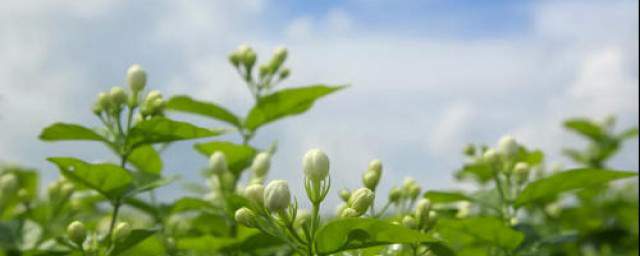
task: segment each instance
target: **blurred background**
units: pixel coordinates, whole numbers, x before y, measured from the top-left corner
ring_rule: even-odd
[[[41,129],[56,121],[99,125],[90,109],[98,92],[107,90],[115,85],[124,85],[126,68],[135,63],[141,64],[149,74],[149,88],[161,90],[165,95],[190,94],[196,98],[218,102],[239,113],[246,113],[254,101],[226,58],[241,43],[250,44],[263,57],[270,56],[273,47],[284,45],[290,49],[288,65],[292,70],[291,78],[282,87],[314,84],[351,84],[349,88],[320,101],[307,113],[267,127],[256,136],[255,145],[266,147],[276,140],[279,145],[270,177],[288,179],[298,197],[303,197],[301,159],[308,148],[322,148],[331,157],[333,188],[357,187],[370,159],[381,158],[385,165],[383,193],[406,176],[414,176],[426,189],[465,188],[454,183],[453,172],[462,165],[462,147],[471,142],[492,145],[504,134],[511,134],[529,147],[543,149],[549,161],[572,166],[561,154],[562,147],[584,142],[561,127],[562,119],[580,116],[603,119],[609,114],[618,116],[619,127],[638,126],[638,27],[638,0],[584,1],[486,1],[402,0],[288,1],[261,0],[209,1],[5,1],[0,11],[0,161],[41,169],[45,183],[58,177],[58,170],[44,159],[49,156],[72,156],[98,161],[117,159],[100,146],[89,143],[43,143],[36,138]],[[184,181],[199,181],[202,168],[208,160],[192,150],[192,142],[180,142],[165,150],[165,173],[182,175]],[[637,137],[609,164],[618,169],[639,170]],[[178,197],[181,186],[179,182],[160,191],[161,198],[168,200]],[[222,126],[208,120],[170,113],[171,118],[195,121],[206,127]],[[338,200],[335,195],[330,197],[334,205]],[[238,140],[234,135],[224,139]]]

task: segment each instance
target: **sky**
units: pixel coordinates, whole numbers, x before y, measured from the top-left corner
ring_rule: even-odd
[[[559,154],[564,146],[584,146],[581,139],[563,130],[560,123],[566,118],[580,116],[603,118],[610,113],[619,117],[619,127],[638,126],[638,0],[584,1],[476,1],[412,0],[276,1],[272,0],[200,1],[20,1],[8,0],[0,12],[0,161],[39,168],[46,182],[56,178],[59,172],[45,158],[51,156],[73,156],[92,161],[112,161],[116,158],[101,146],[88,143],[46,143],[36,140],[40,130],[53,122],[62,121],[97,126],[98,122],[89,110],[98,93],[124,83],[126,69],[132,64],[141,64],[149,74],[149,88],[158,89],[166,95],[189,94],[199,99],[217,102],[242,115],[252,106],[251,96],[227,60],[227,55],[243,42],[252,45],[262,59],[268,58],[273,48],[284,44],[290,51],[287,65],[292,71],[291,78],[281,86],[290,87],[321,83],[333,85],[350,84],[349,88],[319,101],[307,114],[267,126],[256,135],[255,145],[264,148],[277,140],[279,152],[274,156],[270,179],[288,179],[297,198],[304,198],[301,158],[309,148],[320,148],[330,156],[333,190],[360,187],[361,175],[370,160],[380,158],[385,166],[381,188],[382,194],[408,176],[415,177],[425,189],[465,189],[465,184],[456,183],[451,174],[463,164],[462,147],[470,142],[494,145],[502,135],[511,134],[528,147],[545,150],[548,161],[573,165]],[[193,141],[174,144],[164,153],[166,175],[181,175],[183,181],[201,182],[200,170],[208,160],[192,150]],[[638,170],[638,142],[635,138],[610,164],[619,169]],[[207,127],[221,127],[222,123],[170,112],[171,118],[192,121]],[[170,200],[182,194],[179,182],[161,190],[162,199]],[[220,139],[238,141],[239,137],[230,135]],[[335,205],[338,200],[334,193],[328,204]]]

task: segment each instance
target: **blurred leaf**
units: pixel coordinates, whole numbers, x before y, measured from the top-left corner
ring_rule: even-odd
[[[201,153],[208,158],[212,154],[217,151],[221,151],[225,155],[227,162],[230,171],[237,175],[250,166],[257,151],[253,147],[246,145],[236,144],[231,142],[221,141],[212,141],[214,142],[201,143],[195,144],[194,147]]]
[[[252,252],[261,249],[279,246],[283,244],[282,240],[267,234],[261,233],[254,233],[256,234],[250,235],[238,242],[225,246],[221,249],[222,251],[233,252]]]
[[[257,104],[252,108],[246,119],[245,124],[247,129],[254,131],[261,126],[282,118],[288,116],[300,114],[310,109],[315,101],[320,98],[343,88],[345,86],[332,86],[317,85],[313,86],[293,88],[281,90],[261,98]]]
[[[492,169],[488,164],[484,163],[475,163],[473,164],[469,164],[464,166],[457,174],[459,178],[463,178],[471,176],[477,181],[481,183],[485,183],[493,178],[493,174]]]
[[[219,210],[209,202],[205,200],[199,198],[189,197],[183,197],[176,201],[171,207],[171,212],[174,213],[189,211],[204,211],[208,210],[212,211]]]
[[[449,219],[443,219],[439,221],[436,228],[443,238],[453,244],[463,247],[479,243],[491,245],[509,250],[515,250],[524,239],[524,234],[514,230],[506,225],[498,219],[491,217],[479,217],[477,218],[470,218],[457,220]]]
[[[157,174],[160,173],[163,167],[162,159],[156,150],[150,145],[146,145],[134,149],[132,153],[128,156],[128,161],[140,171]]]
[[[323,254],[329,254],[351,249],[362,248],[384,244],[405,243],[417,243],[438,242],[427,234],[406,228],[400,225],[389,223],[381,220],[358,218],[342,219],[334,220],[321,227],[317,235],[315,242],[318,253]]]
[[[607,183],[614,180],[636,176],[638,173],[590,168],[583,168],[581,169],[575,169],[554,174],[551,176],[537,180],[527,185],[521,193],[516,199],[515,203],[516,207],[547,197],[556,195],[563,192]]]
[[[109,255],[119,255],[143,241],[152,235],[157,232],[157,230],[143,229],[135,229],[122,241],[116,242],[113,249]]]
[[[597,124],[587,119],[581,118],[577,118],[573,119],[570,119],[564,122],[564,126],[568,129],[572,130],[594,141],[600,141],[606,138],[605,134],[601,127]]]
[[[618,137],[621,140],[629,139],[634,138],[638,136],[638,128],[636,127],[632,127],[634,128],[630,128],[622,132]]]
[[[141,122],[132,128],[129,134],[127,144],[131,148],[135,148],[139,146],[147,144],[172,142],[175,141],[202,138],[216,136],[222,134],[222,130],[216,130],[216,131],[195,126],[189,123],[171,120],[163,117],[156,117]]]
[[[200,101],[193,99],[188,96],[184,95],[178,95],[180,96],[175,96],[170,99],[167,104],[167,108],[173,110],[191,113],[209,117],[222,121],[226,122],[236,127],[241,128],[241,122],[239,118],[232,113],[226,109],[214,103],[210,102]]]
[[[428,199],[433,203],[449,203],[461,201],[473,201],[473,199],[460,192],[455,192],[433,191],[428,191],[422,196],[427,199]]]
[[[64,176],[68,179],[76,184],[90,188],[110,199],[115,199],[120,198],[133,188],[133,177],[128,171],[116,165],[108,163],[92,164],[78,159],[67,157],[54,157],[46,159],[57,165]]]
[[[56,123],[49,126],[44,129],[39,136],[40,139],[44,141],[51,141],[74,140],[85,140],[94,141],[107,142],[106,138],[100,135],[91,129],[76,124],[60,123]]]

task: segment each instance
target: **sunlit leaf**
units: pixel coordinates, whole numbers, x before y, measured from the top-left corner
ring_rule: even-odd
[[[127,144],[131,149],[145,144],[164,143],[183,140],[193,139],[216,136],[224,133],[220,130],[214,130],[198,127],[189,123],[185,122],[171,120],[163,117],[154,117],[154,118],[140,122],[131,129],[128,137]]]
[[[472,201],[472,199],[464,194],[460,192],[455,192],[435,191],[427,191],[424,195],[423,197],[430,200],[433,203],[449,203],[461,201]]]
[[[482,243],[510,250],[515,250],[524,239],[524,234],[513,229],[500,220],[492,217],[479,217],[477,218],[469,218],[457,220],[449,219],[443,219],[439,221],[436,228],[444,239],[459,247],[464,247],[471,244]]]
[[[517,198],[515,202],[516,206],[520,206],[537,200],[556,195],[560,193],[569,191],[607,183],[614,180],[635,176],[638,174],[634,172],[619,171],[599,169],[589,168],[583,168],[581,169],[575,169],[563,172],[557,173],[553,175],[533,182],[527,185]]]
[[[564,126],[568,129],[574,130],[575,131],[582,135],[595,141],[599,141],[604,139],[606,135],[602,129],[599,125],[587,119],[579,118],[571,119],[564,122]]]
[[[132,153],[128,156],[128,161],[140,171],[157,174],[160,173],[163,167],[162,159],[156,150],[150,145],[146,145],[134,149]]]
[[[52,141],[75,140],[82,140],[95,141],[106,142],[107,140],[102,136],[97,133],[91,129],[76,124],[60,123],[56,123],[49,126],[44,129],[39,136],[40,139],[44,141]]]
[[[259,127],[284,117],[303,113],[309,109],[317,99],[341,89],[345,86],[333,86],[315,85],[313,86],[293,88],[281,90],[261,98],[257,104],[252,108],[245,122],[245,127],[250,130],[255,130]]]
[[[232,113],[226,109],[214,103],[210,102],[201,101],[193,99],[188,96],[184,95],[178,95],[180,96],[175,96],[170,99],[167,104],[168,109],[196,114],[213,118],[222,121],[226,122],[236,127],[241,127],[241,122],[239,118]]]
[[[57,165],[64,176],[68,179],[76,184],[90,188],[102,194],[106,197],[112,199],[120,198],[133,188],[133,176],[126,170],[116,165],[108,163],[91,164],[78,159],[66,157],[54,157],[47,160]]]

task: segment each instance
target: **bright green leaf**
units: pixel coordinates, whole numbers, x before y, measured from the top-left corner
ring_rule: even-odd
[[[40,139],[44,141],[52,141],[75,140],[82,140],[95,141],[106,142],[107,140],[102,136],[97,133],[91,129],[76,124],[60,123],[56,123],[44,129],[39,136]]]
[[[156,117],[149,120],[142,121],[132,128],[129,134],[127,144],[132,148],[147,144],[160,143],[164,143],[176,141],[216,136],[222,134],[222,131],[218,130],[216,131],[195,126],[189,123],[171,120],[163,117]]]
[[[328,254],[351,249],[362,248],[383,244],[404,243],[415,243],[438,242],[427,234],[406,228],[400,225],[392,224],[381,220],[358,218],[349,218],[347,219],[340,219],[332,221],[323,226],[318,232],[316,240],[316,248],[320,254]]]
[[[599,141],[605,138],[605,134],[600,126],[587,119],[576,118],[574,119],[570,119],[564,122],[564,126],[568,129],[575,131],[580,134],[595,141]]]
[[[161,172],[163,165],[162,160],[158,152],[150,145],[147,145],[135,148],[128,158],[128,161],[140,171],[145,172],[157,174]]]
[[[113,251],[108,255],[114,255],[112,256],[118,255],[128,250],[145,240],[152,235],[157,232],[156,230],[144,229],[135,229],[122,241],[116,242]]]
[[[636,176],[638,173],[631,172],[607,170],[601,169],[584,168],[580,169],[575,169],[558,173],[553,175],[533,182],[527,185],[515,201],[517,207],[541,199],[556,195],[560,193],[569,191],[607,183],[614,180]]]
[[[78,159],[65,157],[54,157],[47,160],[57,165],[64,176],[71,181],[79,185],[95,190],[109,199],[115,199],[120,198],[132,189],[133,185],[133,176],[126,170],[116,165],[108,163],[91,164]]]
[[[436,203],[449,203],[461,201],[472,201],[474,200],[470,198],[464,194],[460,192],[454,192],[434,191],[428,191],[424,194],[424,198],[429,199],[431,202]]]
[[[246,145],[236,144],[230,142],[220,141],[211,142],[195,144],[195,148],[201,153],[207,157],[208,157],[216,151],[221,151],[225,156],[230,169],[233,173],[238,174],[251,165],[251,164],[256,153],[256,150],[250,146]]]
[[[245,122],[246,128],[253,131],[259,127],[279,119],[287,116],[300,114],[310,109],[315,101],[320,98],[343,88],[345,86],[332,86],[316,85],[314,86],[293,88],[281,90],[261,98],[257,104],[252,108]]]
[[[436,228],[445,240],[458,247],[464,247],[468,245],[479,243],[485,243],[508,250],[515,250],[524,239],[524,234],[511,228],[498,219],[491,217],[479,217],[477,218],[470,218],[458,220],[448,219],[443,219],[439,221]]]
[[[228,110],[214,103],[196,100],[189,97],[185,95],[178,95],[180,96],[175,96],[170,99],[167,104],[167,108],[173,110],[191,113],[201,115],[209,117],[232,124],[236,127],[241,127],[241,123],[240,119]]]

